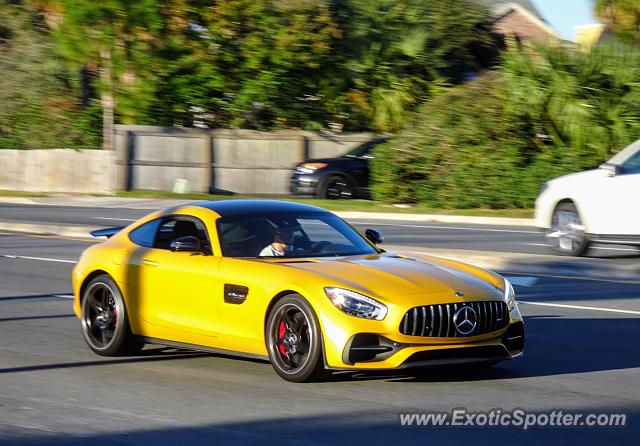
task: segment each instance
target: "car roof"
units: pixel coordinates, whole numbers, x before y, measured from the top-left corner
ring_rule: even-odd
[[[192,205],[207,208],[215,212],[223,218],[254,215],[291,212],[294,213],[330,213],[327,211],[318,207],[294,202],[278,200],[242,199],[232,199],[228,200],[207,201],[195,203]]]

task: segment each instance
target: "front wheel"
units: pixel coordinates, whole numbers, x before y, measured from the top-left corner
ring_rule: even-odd
[[[269,357],[275,370],[283,379],[293,382],[300,382],[309,381],[321,378],[325,372],[322,354],[322,334],[313,310],[306,300],[299,295],[289,295],[279,300],[270,312],[266,326],[266,340]]]
[[[351,199],[353,196],[353,189],[349,180],[343,176],[337,175],[332,175],[323,180],[320,185],[318,194],[319,198],[332,199]]]
[[[132,336],[128,322],[124,301],[119,289],[114,281],[107,275],[100,275],[91,280],[83,293],[81,307],[82,311],[81,316],[82,331],[86,342],[92,351],[103,356],[113,356],[138,352],[143,344]]]
[[[566,202],[558,205],[553,213],[551,227],[546,236],[551,245],[556,252],[562,255],[577,256],[581,256],[585,253],[589,246],[589,241],[585,233],[585,226],[582,224],[580,216],[574,203]]]

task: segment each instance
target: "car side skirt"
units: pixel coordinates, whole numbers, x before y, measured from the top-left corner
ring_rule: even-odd
[[[616,244],[627,245],[640,245],[640,235],[631,236],[627,235],[613,235],[591,234],[586,234],[590,241],[596,243]]]
[[[196,351],[209,353],[228,356],[238,357],[247,359],[251,359],[269,362],[268,356],[223,349],[210,347],[199,345],[179,342],[144,336],[138,336],[138,338],[146,343],[171,347],[186,349]]]

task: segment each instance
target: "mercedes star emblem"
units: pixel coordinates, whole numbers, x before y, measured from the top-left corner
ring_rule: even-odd
[[[453,317],[453,321],[456,329],[460,334],[464,335],[468,335],[472,333],[475,329],[477,325],[477,316],[476,311],[472,308],[468,306],[463,306],[454,313]]]

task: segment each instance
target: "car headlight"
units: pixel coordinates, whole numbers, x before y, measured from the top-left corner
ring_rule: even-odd
[[[325,290],[326,295],[337,308],[349,315],[366,319],[383,320],[387,313],[387,307],[383,304],[373,299],[359,293],[341,288],[331,287],[327,287]]]
[[[327,164],[325,163],[305,163],[298,166],[297,165],[296,171],[297,171],[304,174],[309,174],[314,173],[314,172],[327,166]]]
[[[504,298],[507,305],[508,305],[509,311],[513,310],[513,309],[516,305],[515,292],[513,287],[511,283],[505,278],[504,279]]]

